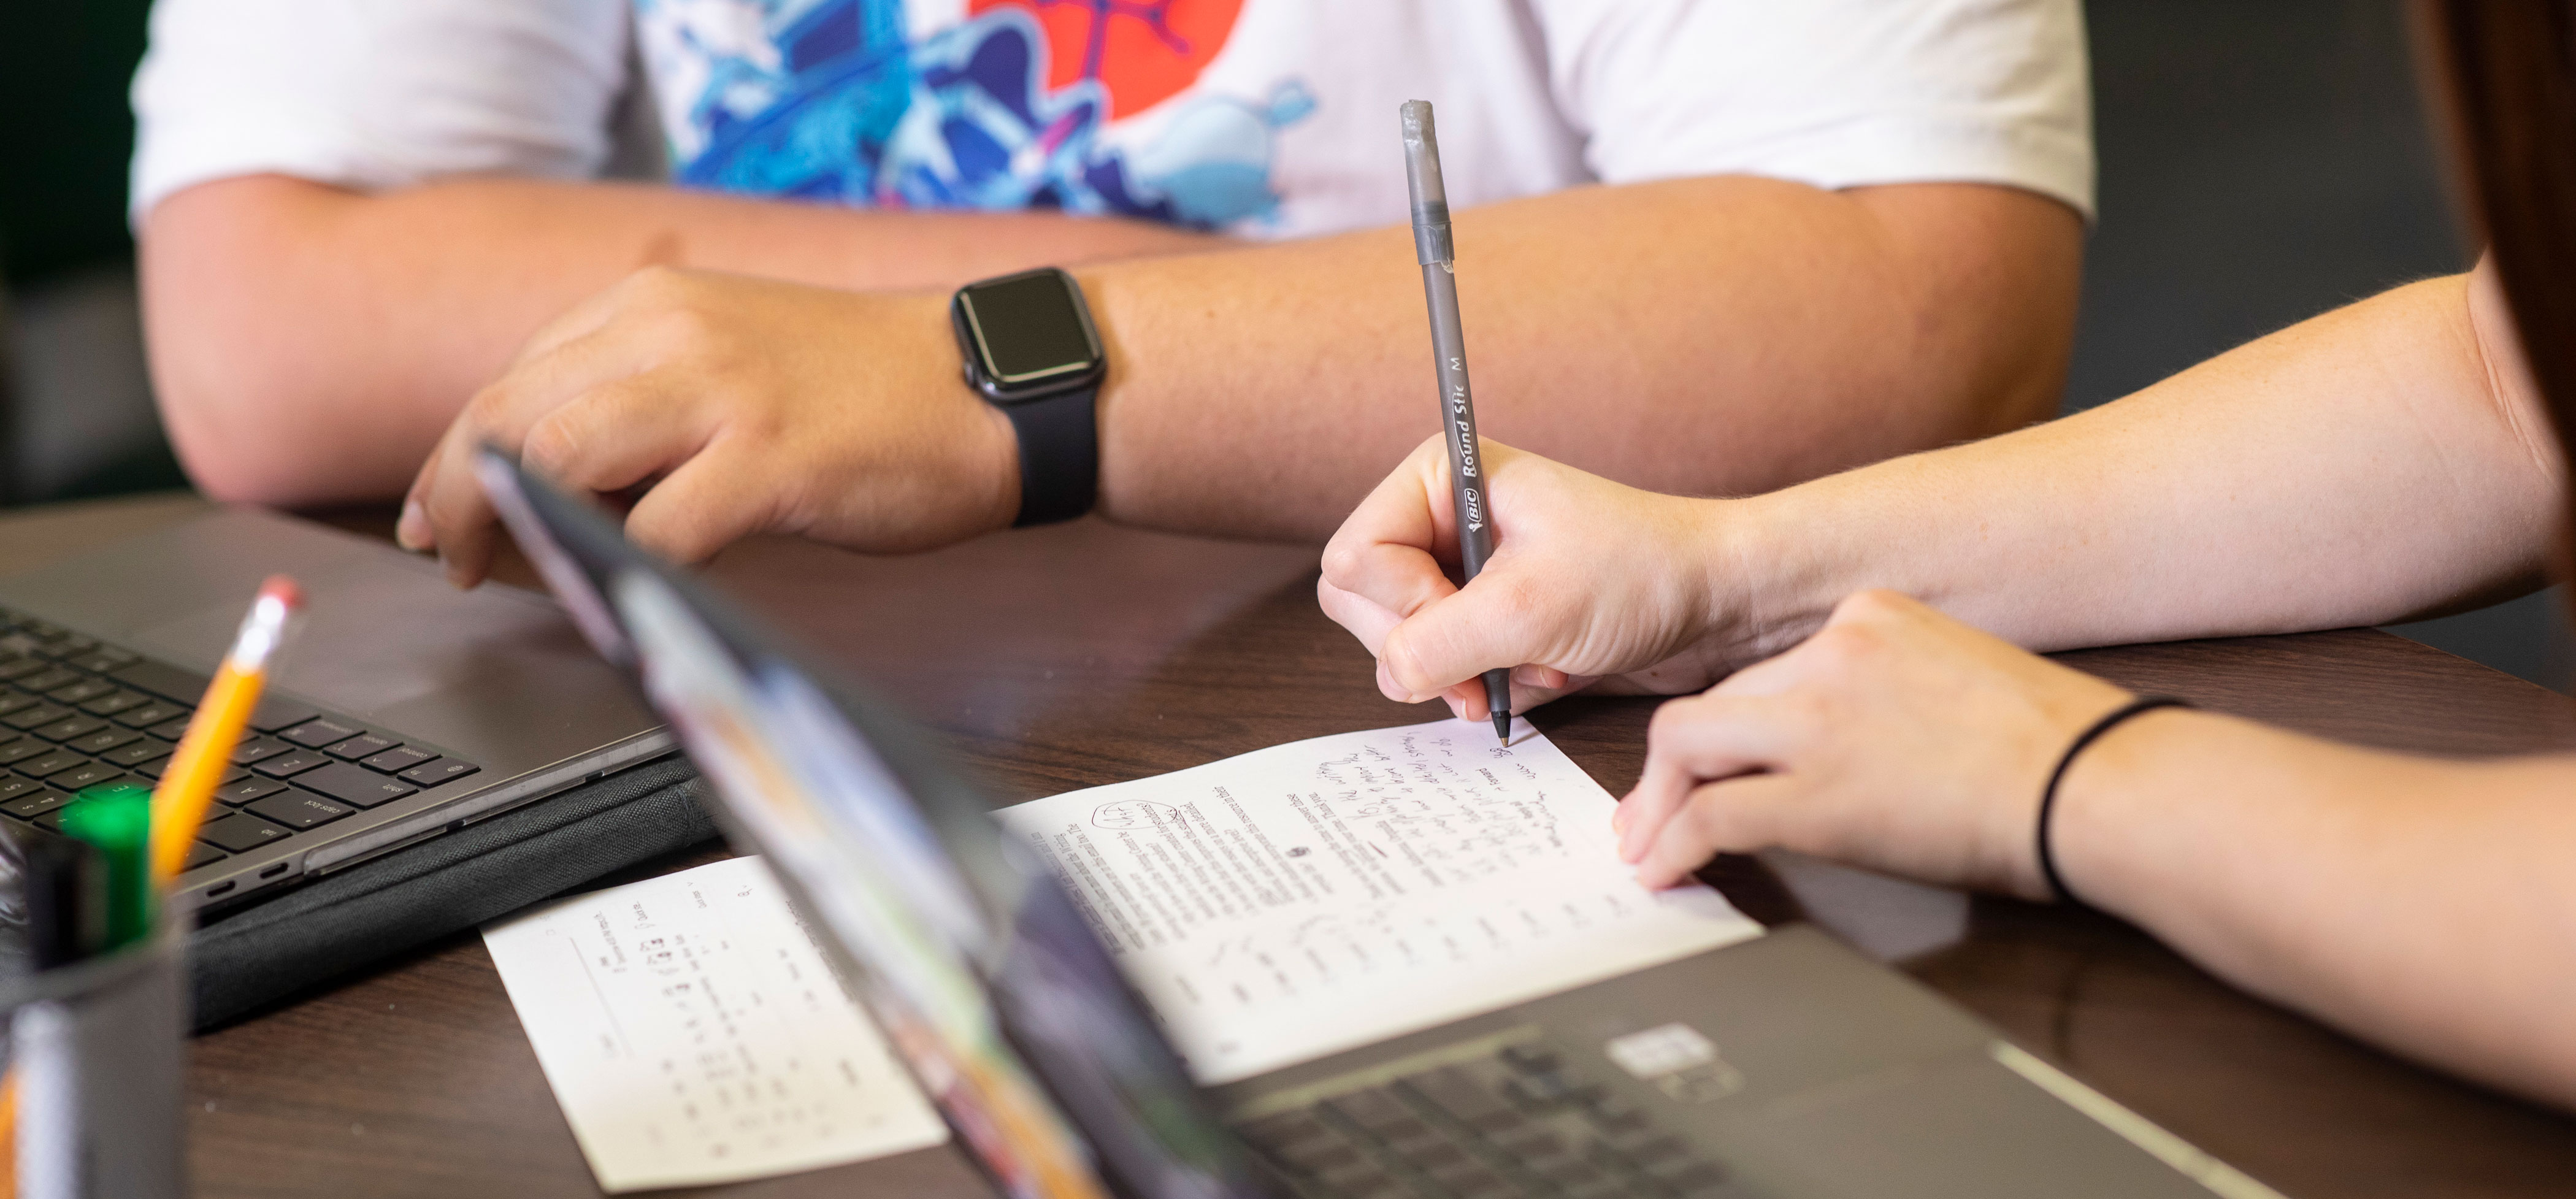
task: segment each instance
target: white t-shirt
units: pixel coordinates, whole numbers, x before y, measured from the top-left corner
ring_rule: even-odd
[[[1062,210],[1135,216],[1271,238],[1401,223],[1407,210],[1396,109],[1412,97],[1435,102],[1449,195],[1455,207],[1598,184],[1741,172],[1828,187],[1939,180],[2013,184],[2091,212],[2093,177],[2087,73],[2078,0],[1124,0],[1117,4],[997,0],[159,0],[133,95],[139,126],[131,195],[136,217],[174,190],[218,178],[271,171],[374,192],[465,173],[591,178],[632,157],[634,126],[680,184],[886,207]]]

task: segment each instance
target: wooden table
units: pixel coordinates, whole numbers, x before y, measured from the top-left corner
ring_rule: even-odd
[[[912,707],[1008,802],[1178,769],[1287,740],[1431,718],[1376,695],[1366,654],[1314,608],[1312,551],[1137,534],[1086,524],[1004,535],[918,558],[870,559],[780,541],[738,547],[711,573],[808,642]],[[1802,914],[1874,950],[2132,1108],[2294,1197],[2558,1195],[2576,1188],[2576,1119],[2441,1077],[2231,989],[2133,929],[2100,916],[1900,884],[1799,858],[1724,861],[1713,873],[1743,908],[1770,922]],[[197,1040],[192,1063],[193,1168],[199,1196],[553,1196],[597,1193],[478,938],[470,932]],[[2436,754],[2486,754],[2576,747],[2576,711],[2566,699],[2450,655],[2370,630],[2095,650],[2064,659],[2120,683],[2346,740]],[[100,539],[185,517],[196,501],[159,498],[44,510],[0,520],[0,571],[25,568]],[[715,1190],[727,1195],[983,1195],[987,1191],[951,1149]],[[1649,700],[1572,700],[1540,710],[1535,722],[1615,794],[1639,772]],[[339,522],[382,532],[384,515],[362,512]],[[717,856],[713,850],[653,865],[650,874]]]

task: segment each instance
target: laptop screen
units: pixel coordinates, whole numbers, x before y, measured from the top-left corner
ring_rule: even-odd
[[[762,853],[819,941],[963,1142],[1000,1186],[1015,1196],[1210,1199],[1267,1194],[1069,894],[1049,871],[1002,835],[981,795],[958,779],[907,725],[843,687],[826,685],[780,644],[707,591],[633,548],[605,518],[486,450],[478,461],[485,486],[516,537],[601,652],[633,672],[720,800],[718,815],[738,845]]]

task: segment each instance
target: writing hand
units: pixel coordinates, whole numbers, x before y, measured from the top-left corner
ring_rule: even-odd
[[[1487,719],[1481,672],[1515,667],[1512,702],[1517,712],[1577,689],[1673,694],[1703,688],[1734,664],[1759,655],[1730,639],[1735,625],[1716,616],[1719,577],[1730,555],[1720,521],[1722,505],[1638,491],[1489,440],[1482,443],[1496,547],[1479,576],[1462,590],[1450,581],[1458,546],[1445,443],[1436,435],[1414,451],[1349,517],[1326,548],[1317,598],[1325,611],[1376,654],[1381,692],[1404,703],[1443,697],[1462,718]]]

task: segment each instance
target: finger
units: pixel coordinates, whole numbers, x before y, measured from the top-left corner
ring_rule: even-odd
[[[1512,679],[1516,688],[1526,687],[1534,692],[1549,691],[1561,693],[1569,688],[1572,677],[1560,669],[1534,664],[1525,664],[1514,669]]]
[[[1430,697],[1419,696],[1405,690],[1395,682],[1382,661],[1376,665],[1376,680],[1382,694],[1388,698],[1400,703],[1419,703]]]
[[[680,564],[701,562],[734,541],[774,526],[780,494],[773,480],[774,469],[759,456],[720,436],[645,493],[627,516],[626,532],[632,541]]]
[[[513,456],[520,452],[530,426],[583,392],[632,374],[650,361],[650,349],[622,326],[612,326],[518,366],[478,394],[444,436],[417,492],[422,514],[429,527],[430,539],[447,565],[450,580],[460,586],[472,586],[484,576],[493,548],[494,516],[472,467],[476,449],[488,443]]]
[[[1385,634],[1400,622],[1396,614],[1370,600],[1334,586],[1328,579],[1319,578],[1317,586],[1319,606],[1367,647],[1374,656],[1381,651]],[[1588,685],[1593,680],[1570,675],[1559,669],[1538,665],[1523,665],[1514,670],[1512,678],[1512,700],[1514,712],[1526,711]],[[1399,702],[1419,702],[1427,697],[1402,688],[1380,660],[1374,675],[1383,695]],[[1460,684],[1443,695],[1454,700],[1467,684]],[[1473,685],[1481,690],[1481,681]]]
[[[449,582],[462,589],[478,585],[487,571],[492,549],[489,529],[494,516],[478,479],[471,468],[473,437],[460,422],[442,440],[416,489],[420,518],[430,529],[424,543],[437,551]]]
[[[1398,614],[1363,596],[1337,587],[1327,578],[1319,577],[1317,584],[1318,605],[1328,617],[1346,629],[1375,656],[1380,650],[1384,637],[1401,619]]]
[[[1398,682],[1418,692],[1430,693],[1476,678],[1489,669],[1510,669],[1551,658],[1572,615],[1565,607],[1572,599],[1562,584],[1544,577],[1545,568],[1522,562],[1493,565],[1455,593],[1423,605],[1386,633],[1379,651]]]
[[[521,448],[522,463],[561,485],[600,494],[614,493],[673,470],[703,449],[715,430],[711,406],[684,398],[704,391],[679,387],[657,372],[604,383],[544,415],[529,426]]]
[[[1512,709],[1516,713],[1529,711],[1563,696],[1583,689],[1594,681],[1591,677],[1574,675],[1549,667],[1525,665],[1514,670],[1510,690]],[[1554,679],[1554,684],[1534,683],[1532,679]]]
[[[1764,770],[1777,763],[1784,735],[1781,705],[1772,700],[1723,696],[1713,693],[1668,702],[1657,711],[1650,727],[1648,757],[1639,781],[1613,819],[1620,832],[1620,854],[1625,861],[1639,861],[1663,826],[1681,807],[1692,790],[1706,782]]]
[[[1340,589],[1365,598],[1403,617],[1454,590],[1441,566],[1456,555],[1455,536],[1441,536],[1449,513],[1448,466],[1438,437],[1425,441],[1362,501],[1328,543],[1322,560],[1325,579]]]
[[[1491,714],[1485,691],[1480,677],[1445,688],[1443,696],[1461,719],[1482,722],[1490,720]]]
[[[1771,841],[1765,830],[1775,822],[1772,816],[1785,805],[1796,802],[1799,783],[1785,775],[1763,775],[1702,784],[1691,791],[1680,811],[1662,826],[1652,843],[1637,860],[1636,881],[1652,891],[1685,882],[1717,853],[1749,851],[1767,846]]]
[[[396,541],[402,548],[415,552],[423,552],[434,548],[435,533],[423,507],[423,498],[433,479],[437,476],[446,441],[444,433],[418,471],[406,494],[396,529]]]
[[[1444,690],[1442,694],[1463,719],[1478,721],[1491,720],[1490,699],[1480,675],[1476,678],[1456,684]],[[1541,687],[1525,685],[1518,681],[1521,674],[1515,670],[1508,701],[1512,713],[1525,713],[1579,688],[1579,686]],[[1573,677],[1548,668],[1549,675],[1571,682]]]

